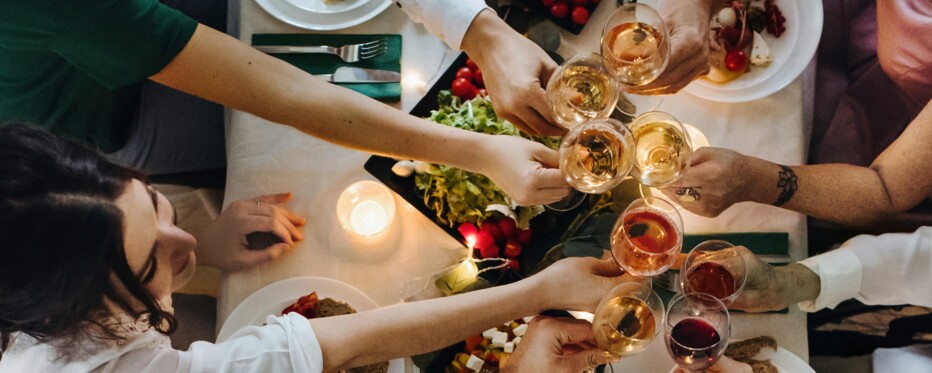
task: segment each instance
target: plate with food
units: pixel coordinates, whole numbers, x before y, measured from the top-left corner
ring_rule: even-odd
[[[754,372],[769,373],[815,373],[814,369],[793,353],[777,345],[776,341],[771,336],[761,336],[755,338],[730,341],[725,353],[731,359],[751,365]],[[677,369],[675,366],[670,372],[675,373]]]
[[[814,54],[821,36],[823,18],[821,2],[800,0],[732,0],[721,9],[714,11],[710,25],[709,57],[710,73],[705,77],[695,80],[685,88],[686,92],[710,100],[724,102],[745,102],[765,97],[780,90],[797,78],[808,65]]]
[[[291,278],[273,283],[253,293],[237,306],[224,323],[217,337],[217,342],[223,342],[240,329],[247,326],[262,326],[269,315],[279,315],[296,312],[308,318],[326,317],[371,310],[379,307],[377,303],[364,293],[350,285],[332,279],[308,276]],[[368,366],[364,370],[351,369],[350,372],[380,372],[401,373],[405,371],[405,360],[398,358],[385,363]]]
[[[298,27],[311,30],[338,30],[358,25],[373,18],[381,13],[390,6],[393,2],[389,0],[256,0],[257,4],[269,14],[285,23]]]

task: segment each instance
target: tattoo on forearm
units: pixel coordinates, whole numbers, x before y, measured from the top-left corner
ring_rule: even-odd
[[[777,187],[783,189],[776,202],[773,203],[774,206],[781,206],[788,202],[791,199],[798,188],[798,178],[791,168],[784,165],[780,165],[782,170],[779,173],[779,179]]]

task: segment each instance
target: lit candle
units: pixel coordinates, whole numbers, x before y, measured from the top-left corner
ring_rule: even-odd
[[[451,295],[461,291],[477,281],[479,272],[476,263],[470,258],[468,258],[436,280],[435,283],[439,290],[446,295]]]
[[[337,203],[337,216],[341,224],[347,231],[363,237],[374,236],[386,230],[393,220],[395,211],[394,199],[391,193],[384,185],[371,181],[360,181],[349,186],[340,196]]]

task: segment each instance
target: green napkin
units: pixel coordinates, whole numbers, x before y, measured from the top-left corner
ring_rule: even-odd
[[[340,47],[344,45],[368,42],[385,38],[388,42],[388,48],[386,53],[374,58],[350,64],[345,62],[337,56],[328,54],[271,54],[311,74],[332,74],[338,67],[347,66],[401,72],[402,39],[400,34],[345,34],[341,35],[331,34],[253,34],[252,39],[252,45],[277,45],[300,46],[325,45],[336,47]],[[397,83],[371,83],[337,84],[381,101],[396,102],[400,100],[401,94],[401,84]]]
[[[688,253],[697,245],[702,242],[709,240],[721,240],[726,241],[735,245],[746,247],[756,254],[763,255],[788,255],[789,245],[789,237],[787,232],[754,232],[751,233],[688,234],[684,236],[683,253]],[[675,294],[656,285],[654,289],[663,301],[667,305]],[[779,311],[771,311],[774,313],[787,313],[789,309],[784,309]],[[730,310],[730,312],[743,312],[736,310]]]

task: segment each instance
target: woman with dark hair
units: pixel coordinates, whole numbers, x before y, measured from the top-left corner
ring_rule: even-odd
[[[566,259],[525,281],[457,296],[387,307],[350,315],[308,320],[294,312],[280,317],[268,316],[266,326],[244,328],[222,343],[195,342],[187,351],[172,350],[167,336],[175,329],[170,292],[190,279],[195,267],[194,237],[172,224],[173,207],[136,172],[110,163],[97,153],[33,127],[12,125],[0,129],[0,373],[15,372],[130,371],[134,372],[195,371],[332,371],[438,349],[506,321],[552,309],[593,310],[602,296],[623,279],[612,262],[592,259]],[[607,361],[603,352],[587,347],[592,340],[591,327],[586,322],[543,320],[531,323],[532,339],[521,344],[514,362],[579,371]],[[563,352],[561,345],[575,346]]]

